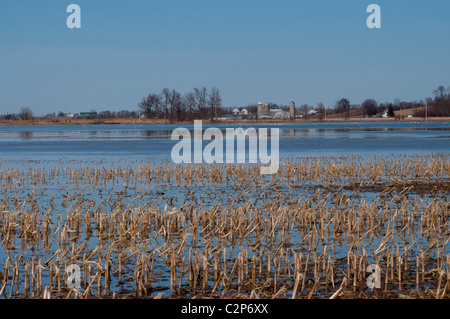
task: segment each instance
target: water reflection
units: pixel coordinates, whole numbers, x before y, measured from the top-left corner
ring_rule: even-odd
[[[29,140],[33,139],[33,132],[29,131],[23,131],[19,132],[20,139],[23,140]]]
[[[263,126],[255,124],[254,128],[257,130],[264,127],[269,129],[269,135],[271,128],[280,128],[280,138],[364,138],[431,137],[439,135],[441,137],[450,137],[450,126],[446,123],[441,123],[431,127],[417,126],[376,126],[368,124],[355,127],[337,127],[332,125],[320,124],[316,124],[316,127],[304,127],[300,124],[291,124],[287,127],[277,126]],[[117,127],[113,129],[98,128],[98,126],[92,127],[86,127],[74,129],[69,127],[56,130],[52,127],[42,126],[38,128],[27,128],[27,130],[17,130],[18,127],[8,128],[0,127],[0,141],[5,140],[68,140],[87,140],[103,139],[107,140],[132,139],[170,139],[173,131],[177,127],[173,125],[169,127],[150,126],[142,127],[137,126],[124,129]],[[222,124],[217,126],[225,137],[227,126]],[[193,126],[186,126],[192,136],[194,136]],[[210,125],[203,125],[203,132],[208,128],[214,126]],[[232,128],[238,128],[238,125],[228,125]],[[244,129],[250,128],[247,125]]]

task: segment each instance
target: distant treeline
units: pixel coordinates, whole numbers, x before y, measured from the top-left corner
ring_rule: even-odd
[[[57,112],[49,113],[43,116],[35,116],[30,108],[22,108],[19,113],[10,113],[0,116],[0,119],[5,120],[21,120],[42,119],[63,118],[70,117],[76,119],[98,119],[121,118],[138,118],[138,111],[130,111],[126,110],[116,111],[109,111],[109,110],[98,112],[94,111],[78,113],[74,114],[70,113],[65,113],[61,111]]]
[[[440,86],[435,90],[433,92],[435,98],[428,98],[426,102],[427,108],[423,108],[416,111],[414,115],[417,117],[426,117],[424,116],[433,117],[450,117],[450,87],[446,89],[442,86]]]
[[[413,115],[416,117],[450,117],[450,87],[446,89],[444,86],[440,86],[433,91],[434,98],[429,97],[424,100],[426,101],[412,102],[403,102],[397,99],[392,103],[387,103],[377,104],[377,102],[372,99],[365,100],[361,106],[361,107],[365,114],[371,115],[376,114],[385,110],[389,110],[390,108],[394,111],[404,110],[414,108],[416,109]]]
[[[417,117],[450,117],[450,87],[446,89],[444,86],[440,86],[435,90],[433,92],[434,98],[426,98],[425,101],[416,101],[406,102],[396,98],[393,103],[388,102],[382,103],[377,102],[375,99],[365,99],[361,105],[352,105],[348,99],[344,98],[341,99],[335,103],[334,108],[326,108],[322,103],[318,103],[316,109],[317,113],[316,117],[322,118],[327,115],[336,115],[347,118],[352,117],[376,117],[387,111],[388,116],[393,117],[395,116],[395,111],[398,111],[410,109],[415,109],[414,114],[413,115]],[[300,107],[300,111],[306,114],[308,110],[314,109],[314,107],[304,104]]]
[[[222,106],[222,100],[219,88],[213,87],[209,90],[205,87],[201,88],[194,88],[193,91],[183,94],[174,89],[165,88],[159,93],[151,93],[142,99],[138,106],[141,113],[148,118],[162,118],[177,121],[187,121],[195,119],[213,119],[222,116],[226,111]]]
[[[213,120],[226,114],[231,114],[235,108],[239,109],[246,108],[249,113],[255,115],[257,111],[257,104],[253,103],[245,106],[223,106],[220,90],[214,86],[210,89],[203,88],[195,88],[190,92],[183,94],[174,89],[165,88],[159,93],[150,93],[141,99],[137,106],[137,110],[129,111],[130,110],[115,111],[105,110],[98,113],[94,110],[73,114],[61,112],[48,114],[37,118],[47,118],[64,117],[100,119],[113,118],[135,118],[140,117],[166,119],[173,121],[191,121],[195,119]],[[394,117],[395,111],[415,109],[413,116],[420,117],[450,117],[450,88],[440,86],[433,91],[434,98],[429,97],[421,101],[406,102],[396,99],[392,102],[379,103],[374,99],[365,99],[361,105],[352,105],[348,99],[344,98],[337,101],[334,106],[326,107],[323,103],[319,103],[315,106],[304,104],[297,106],[296,112],[306,119],[312,117],[322,119],[328,116],[335,117],[379,117],[382,112],[387,112],[388,116]],[[0,116],[1,120],[28,120],[36,118],[29,107],[23,107],[19,113],[4,114]],[[269,103],[271,108],[287,110],[289,106]]]

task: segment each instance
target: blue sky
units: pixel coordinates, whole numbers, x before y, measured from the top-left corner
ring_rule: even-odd
[[[216,86],[221,90],[224,106],[242,106],[260,101],[288,104],[292,99],[298,105],[324,103],[330,107],[340,98],[346,97],[355,105],[367,98],[373,98],[381,102],[392,101],[396,98],[406,101],[426,99],[438,85],[450,86],[450,54],[450,18],[450,1],[378,0],[367,1],[361,0],[166,0],[162,1],[134,0],[130,1],[80,0],[65,1],[61,0],[0,0],[0,111],[18,112],[25,105],[39,115],[59,111],[74,112],[94,110],[135,110],[140,99],[151,92],[159,92],[166,86],[184,93],[201,86]],[[366,7],[373,2],[381,6],[382,13],[382,29],[368,29]],[[73,2],[81,7],[82,29],[68,29],[66,8]]]

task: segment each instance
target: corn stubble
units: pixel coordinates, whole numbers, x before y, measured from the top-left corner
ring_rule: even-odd
[[[0,298],[333,298],[450,298],[449,213],[449,157],[438,155],[400,155],[363,159],[353,157],[306,158],[284,161],[276,175],[261,176],[257,165],[199,165],[195,166],[143,165],[132,167],[118,167],[81,166],[75,169],[59,166],[47,170],[34,168],[0,170],[0,235],[2,251],[0,255]],[[66,268],[72,264],[80,266],[80,289],[68,288]],[[381,269],[380,288],[367,288],[368,267],[376,263]]]

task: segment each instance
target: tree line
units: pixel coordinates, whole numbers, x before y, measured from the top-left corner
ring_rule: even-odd
[[[427,109],[420,109],[415,112],[415,116],[419,117],[423,117],[427,116],[432,117],[450,117],[450,86],[446,89],[442,85],[433,91],[434,98],[428,98],[426,102]]]
[[[434,98],[429,97],[424,100],[426,101],[414,101],[406,102],[396,98],[393,103],[385,102],[387,103],[379,103],[374,99],[368,99],[364,100],[360,107],[352,108],[349,99],[344,98],[336,102],[333,112],[338,113],[347,118],[351,116],[362,115],[369,117],[375,116],[387,110],[388,116],[393,117],[395,116],[395,111],[410,109],[415,109],[414,114],[413,115],[417,117],[425,117],[425,111],[429,117],[446,117],[450,116],[450,87],[446,89],[442,85],[433,91]],[[425,106],[427,106],[427,110],[425,110]],[[317,110],[321,110],[319,106]]]
[[[220,90],[214,86],[209,90],[205,87],[200,88],[194,88],[193,91],[183,94],[174,89],[165,88],[159,93],[151,93],[144,97],[138,105],[138,108],[141,114],[148,118],[162,118],[177,121],[189,121],[195,119],[207,119],[212,120],[223,115],[226,112],[222,106],[222,100]]]
[[[195,88],[190,92],[183,94],[174,89],[165,88],[159,93],[151,93],[141,99],[136,110],[111,111],[107,110],[98,113],[92,110],[90,117],[99,119],[114,118],[136,118],[141,115],[150,118],[156,118],[167,119],[171,121],[191,121],[195,119],[212,120],[227,114],[231,114],[234,107],[223,107],[221,93],[215,86],[210,89],[203,88]],[[327,107],[322,103],[318,103],[316,107],[304,104],[297,108],[297,113],[303,114],[305,119],[312,116],[321,119],[332,115],[345,118],[356,117],[375,117],[387,110],[389,116],[394,117],[395,111],[415,108],[414,117],[450,117],[450,89],[441,85],[433,91],[434,98],[429,97],[422,101],[407,102],[396,99],[391,103],[380,103],[373,99],[365,99],[361,105],[351,105],[349,99],[343,98],[337,101],[334,106]],[[7,120],[29,120],[36,118],[29,107],[22,107],[19,113],[1,115],[0,119]],[[64,117],[68,114],[61,112],[56,113],[50,113],[40,118]],[[257,104],[250,104],[244,107],[252,114],[257,114]],[[274,103],[268,103],[274,108],[288,109],[288,105],[278,105]],[[315,110],[314,115],[308,115],[309,110]],[[83,117],[79,115],[74,118]]]

